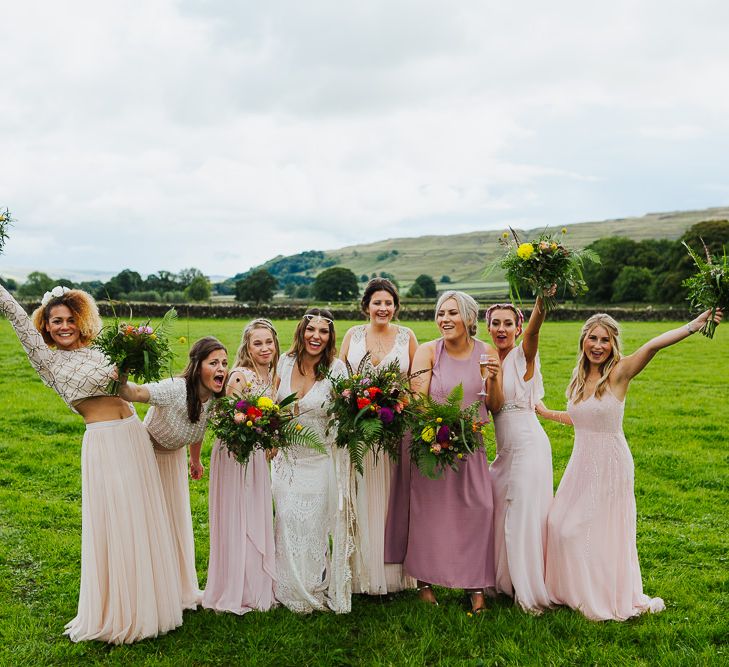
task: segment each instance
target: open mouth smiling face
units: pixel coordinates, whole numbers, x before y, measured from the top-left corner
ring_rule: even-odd
[[[214,350],[202,363],[200,381],[203,386],[214,393],[219,393],[223,391],[227,375],[227,369],[228,363],[226,350]]]

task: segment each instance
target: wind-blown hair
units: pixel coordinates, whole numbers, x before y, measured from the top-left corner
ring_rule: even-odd
[[[584,351],[584,341],[595,327],[602,326],[608,333],[611,345],[611,353],[607,360],[600,365],[600,372],[601,376],[594,390],[594,396],[599,399],[608,387],[607,383],[611,372],[622,356],[619,325],[615,319],[605,313],[599,313],[590,317],[582,327],[579,344],[577,364],[573,371],[571,380],[566,391],[567,398],[574,403],[584,400],[585,383],[590,366],[589,360]]]
[[[476,336],[478,327],[478,312],[479,308],[477,302],[469,295],[463,292],[454,290],[448,290],[441,294],[437,302],[435,309],[435,318],[437,321],[437,314],[446,300],[453,299],[456,301],[458,311],[467,331],[467,335],[471,338]]]
[[[304,375],[304,370],[302,366],[302,357],[305,351],[305,345],[304,334],[307,326],[311,320],[315,320],[321,318],[328,322],[329,334],[329,340],[322,352],[320,360],[315,369],[315,376],[316,380],[324,379],[325,376],[336,356],[336,339],[333,316],[330,310],[316,307],[308,309],[297,326],[294,335],[292,345],[287,354],[296,359],[296,363],[300,373]]]
[[[218,350],[227,351],[226,347],[215,337],[209,336],[198,340],[190,347],[188,364],[180,376],[186,381],[186,397],[188,417],[192,423],[197,423],[200,417],[202,406],[200,398],[200,384],[202,365],[210,354]],[[215,399],[224,396],[224,389],[220,392],[214,393]]]
[[[368,316],[369,305],[373,295],[379,291],[385,291],[391,295],[393,299],[393,303],[395,308],[394,317],[397,317],[400,307],[400,300],[398,290],[394,283],[385,278],[378,277],[370,280],[366,286],[360,304],[362,312]]]
[[[33,312],[32,317],[33,324],[40,333],[48,346],[55,347],[55,343],[46,329],[51,317],[51,310],[58,306],[65,306],[69,308],[76,320],[80,335],[80,340],[83,345],[89,344],[99,333],[103,327],[96,303],[92,296],[83,290],[71,289],[60,296],[51,298],[45,306],[41,305]]]
[[[280,355],[280,345],[276,330],[272,322],[266,318],[256,318],[247,324],[243,331],[240,345],[237,351],[234,368],[247,368],[255,370],[256,366],[255,362],[251,356],[249,347],[252,334],[256,329],[264,329],[270,332],[274,341],[275,351],[270,363],[269,368],[270,378],[272,386],[275,386],[276,374],[278,362]]]

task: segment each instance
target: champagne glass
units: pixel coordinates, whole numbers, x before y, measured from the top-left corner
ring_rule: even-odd
[[[488,354],[481,354],[479,360],[480,370],[482,382],[482,386],[481,391],[476,395],[484,397],[488,395],[486,391],[486,379],[488,375]]]

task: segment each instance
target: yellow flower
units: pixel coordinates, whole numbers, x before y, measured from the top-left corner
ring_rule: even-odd
[[[442,421],[443,421],[441,417],[438,417],[436,420],[437,423],[442,423]]]
[[[422,429],[421,434],[421,438],[424,442],[428,443],[432,442],[435,438],[435,432],[434,428],[430,426],[427,426]]]
[[[462,453],[458,453],[457,456],[458,459],[463,459],[463,455]]]
[[[257,407],[264,409],[271,409],[274,404],[272,400],[266,396],[261,396],[257,402]]]
[[[301,424],[296,424],[295,428],[297,431],[301,431],[303,428]]]
[[[517,250],[517,254],[521,259],[526,260],[530,258],[534,252],[534,246],[530,243],[522,243]]]
[[[280,406],[278,404],[274,404],[273,407],[274,411],[278,411],[280,410]]]
[[[567,229],[568,228],[564,227],[561,230],[562,235],[567,233]]]
[[[557,247],[557,243],[553,242],[551,242],[550,246],[552,250],[556,250],[558,246]]]
[[[248,427],[252,427],[253,423],[251,420],[249,420],[246,422],[246,426]]]
[[[150,337],[152,340],[156,340],[157,339],[157,335],[154,333],[153,332],[150,336]]]
[[[187,340],[185,336],[182,336],[178,338],[178,342],[181,344],[183,344],[187,343]]]
[[[502,238],[507,239],[509,236],[508,232],[503,232],[502,237]]]

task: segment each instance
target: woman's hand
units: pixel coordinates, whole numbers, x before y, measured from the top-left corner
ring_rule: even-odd
[[[278,448],[275,447],[265,452],[266,459],[269,463],[278,453]]]
[[[196,460],[191,458],[190,463],[190,475],[193,480],[199,480],[203,477],[204,471],[204,466],[199,459]]]
[[[497,355],[489,355],[487,359],[486,365],[489,379],[495,379],[501,372],[501,363]]]
[[[535,405],[535,411],[537,415],[543,418],[547,418],[547,414],[549,410],[546,406],[543,401],[541,401]]]
[[[712,309],[708,309],[702,313],[689,323],[689,328],[692,333],[700,330],[711,317]],[[712,320],[718,325],[723,320],[723,309],[718,308]]]

